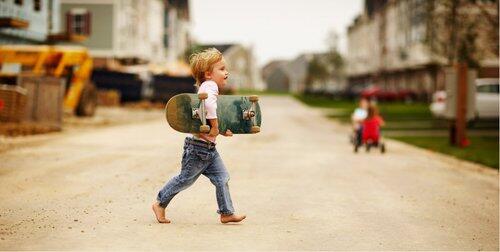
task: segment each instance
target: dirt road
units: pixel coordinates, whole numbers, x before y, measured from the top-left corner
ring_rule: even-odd
[[[319,111],[305,107],[289,97],[263,97],[261,102],[264,114],[262,132],[256,135],[220,138],[218,148],[231,174],[230,186],[236,212],[248,214],[247,220],[242,225],[223,225],[218,223],[214,187],[203,176],[191,187],[174,198],[167,212],[173,223],[166,225],[157,224],[150,209],[157,192],[167,180],[178,173],[184,135],[176,133],[166,125],[162,112],[158,111],[156,120],[146,120],[133,124],[100,127],[84,130],[71,130],[46,137],[32,145],[28,144],[0,153],[0,250],[72,250],[115,249],[152,250],[164,249],[203,250],[432,250],[499,250],[498,173],[490,169],[412,147],[401,143],[390,141],[386,155],[375,152],[354,154],[347,140],[348,129],[324,118]]]

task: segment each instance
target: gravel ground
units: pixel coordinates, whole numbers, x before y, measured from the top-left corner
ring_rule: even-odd
[[[112,110],[119,120],[101,117],[110,123],[74,122],[62,132],[30,137],[0,138],[0,250],[122,250],[338,250],[499,250],[498,171],[393,141],[387,141],[388,153],[383,155],[378,152],[354,154],[348,142],[348,128],[324,118],[320,111],[305,107],[290,97],[262,97],[263,118],[262,132],[256,135],[236,135],[231,138],[219,137],[218,149],[231,175],[230,187],[236,211],[248,216],[242,225],[220,225],[216,212],[215,189],[203,176],[191,187],[174,198],[167,213],[173,224],[157,224],[150,207],[158,191],[166,181],[178,173],[184,135],[167,127],[162,110],[141,111],[118,108]]]

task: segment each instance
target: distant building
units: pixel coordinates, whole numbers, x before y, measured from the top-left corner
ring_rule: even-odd
[[[60,17],[62,25],[68,33],[78,34],[82,34],[88,37],[85,41],[78,43],[89,48],[90,53],[94,58],[95,65],[98,67],[107,65],[109,59],[116,59],[120,60],[126,64],[153,62],[159,62],[165,59],[165,53],[163,40],[164,30],[163,21],[165,12],[164,2],[160,0],[61,0],[61,6]]]
[[[208,48],[213,47],[219,50],[224,56],[230,74],[228,80],[228,87],[235,89],[263,89],[263,85],[262,80],[259,75],[255,60],[253,54],[252,49],[243,46],[239,44],[216,44],[211,45],[202,45],[201,48]]]
[[[34,0],[30,1],[14,0],[2,0],[0,3],[0,44],[35,44],[46,43],[50,35],[59,31],[59,17],[58,14],[60,5],[59,0]]]
[[[289,92],[296,93],[301,93],[305,91],[307,86],[306,81],[308,73],[308,68],[309,64],[312,59],[313,55],[311,54],[302,54],[290,61],[285,65],[285,69],[288,75],[289,83]]]
[[[445,12],[445,1],[421,0],[365,0],[365,8],[348,29],[348,39],[347,72],[349,85],[355,85],[364,86],[373,84],[388,90],[408,89],[426,95],[444,87],[443,68],[450,63],[445,49],[451,41],[445,36],[450,33],[450,27],[446,22],[450,14]],[[460,15],[459,23],[469,19],[475,19],[476,27],[473,45],[475,49],[474,56],[478,59],[479,77],[498,77],[498,20],[495,26],[490,24],[485,16],[496,12],[496,19],[498,19],[498,7],[495,1],[477,1],[473,4],[466,1],[458,1],[467,3],[457,10]]]
[[[288,92],[289,88],[289,81],[285,71],[282,66],[288,62],[287,60],[273,60],[262,67],[261,72],[262,79],[264,82],[266,90],[279,91],[284,91]],[[287,77],[285,78],[275,78],[273,75],[278,71],[282,73]]]
[[[275,91],[279,91],[290,92],[294,93],[303,92],[306,88],[306,81],[308,65],[311,57],[312,56],[307,54],[303,54],[292,60],[280,60],[272,61],[266,65],[262,69],[262,74],[268,90]]]
[[[303,64],[301,74],[300,76],[303,84],[299,86],[302,87],[295,92],[305,92],[303,91],[318,93],[329,93],[342,90],[346,87],[345,77],[343,74],[343,69],[338,69],[337,67],[343,68],[340,66],[335,66],[333,52],[327,52],[325,53],[321,53],[307,54],[302,57]],[[318,77],[315,73],[309,73],[309,71],[315,71],[309,68],[312,63],[320,64],[325,72],[324,79],[314,78],[315,76]],[[299,73],[296,69],[291,71],[295,73]],[[339,54],[337,57],[341,57]]]
[[[175,63],[179,61],[185,61],[186,52],[191,45],[190,28],[189,0],[165,0],[165,13],[163,25],[164,26],[163,39],[163,45],[166,50],[167,63]]]
[[[274,60],[265,65],[262,69],[262,77],[266,85],[266,89],[272,91],[289,92],[290,88],[290,82],[286,68],[288,61],[284,60]]]
[[[308,80],[309,65],[313,59],[323,63],[323,64],[328,65],[327,61],[328,53],[304,53],[291,60],[280,60],[272,61],[262,68],[262,75],[268,90],[283,91],[294,93],[302,93],[307,90],[312,91],[327,91],[335,88],[343,83],[339,78],[334,77],[321,81],[312,81]],[[332,73],[334,69],[329,69]],[[286,74],[286,78],[282,77]]]

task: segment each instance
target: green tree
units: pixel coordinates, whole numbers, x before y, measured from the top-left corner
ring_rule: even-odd
[[[308,65],[308,68],[306,80],[306,89],[310,89],[313,83],[325,83],[330,80],[337,78],[343,78],[344,60],[342,56],[338,50],[338,35],[335,31],[331,31],[327,38],[328,51],[323,54],[317,54],[313,55]]]
[[[498,40],[498,24],[498,0],[429,0],[426,2],[428,15],[427,22],[427,37],[426,41],[433,53],[446,59],[448,64],[453,64],[457,62],[465,62],[471,67],[479,67],[479,60],[489,53],[498,56],[498,49],[499,45]],[[480,40],[480,39],[480,32],[487,37]]]
[[[310,89],[313,83],[316,82],[323,82],[327,80],[330,76],[329,72],[327,68],[326,64],[320,61],[318,57],[314,56],[311,60],[308,65],[306,81],[307,89]]]

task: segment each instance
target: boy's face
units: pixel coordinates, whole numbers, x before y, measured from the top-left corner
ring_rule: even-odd
[[[218,84],[219,89],[223,89],[224,87],[227,83],[227,79],[229,75],[228,70],[227,72],[226,65],[224,59],[222,59],[222,60],[214,64],[213,69],[211,72],[207,72],[206,74],[207,80],[212,80]]]

